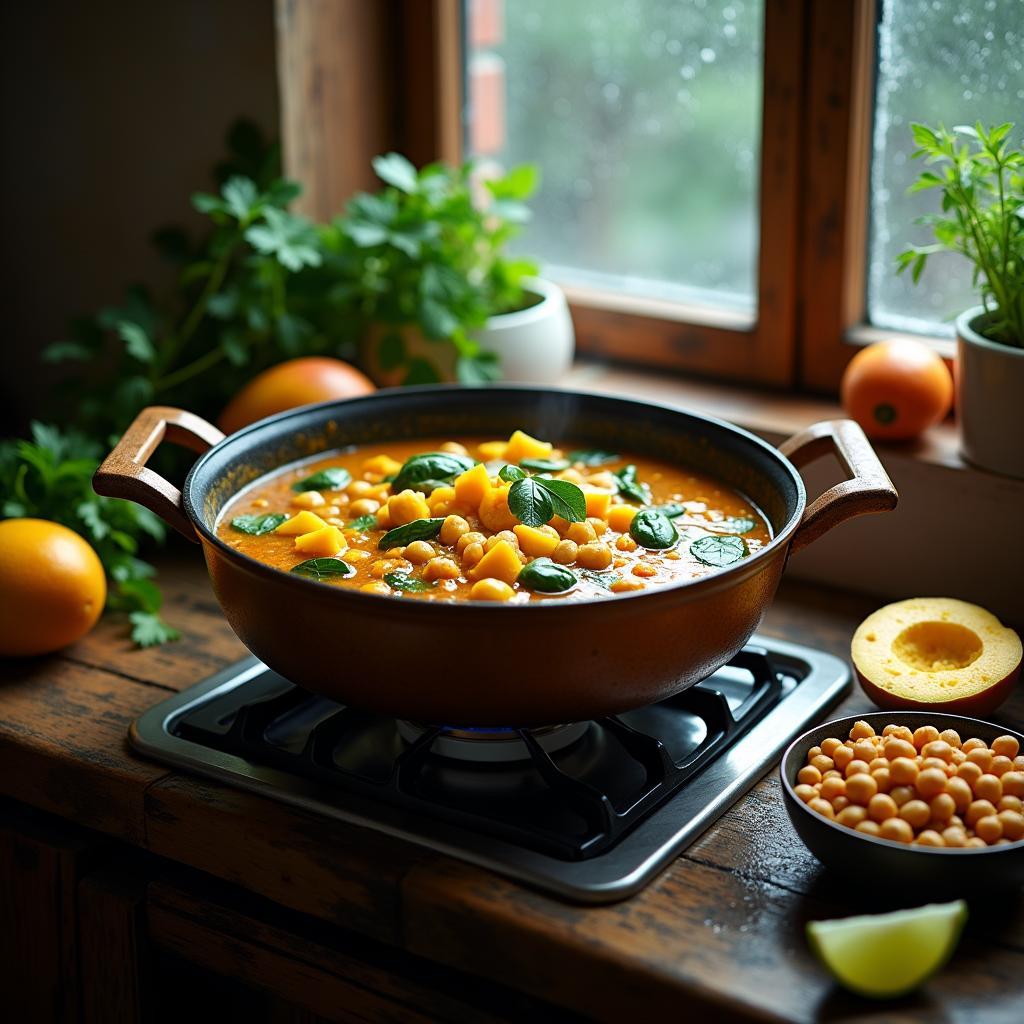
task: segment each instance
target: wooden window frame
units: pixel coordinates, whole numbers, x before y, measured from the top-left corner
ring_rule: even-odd
[[[861,345],[900,333],[871,327],[865,322],[869,181],[878,11],[883,0],[766,0],[759,204],[758,296],[756,317],[726,310],[567,286],[581,354],[773,388],[835,394],[845,365]],[[305,213],[326,219],[335,214],[354,187],[372,187],[371,157],[387,148],[399,148],[416,163],[461,160],[465,116],[463,0],[384,0],[367,6],[360,0],[277,0],[285,167],[308,186]],[[934,343],[948,357],[953,346],[942,338]]]

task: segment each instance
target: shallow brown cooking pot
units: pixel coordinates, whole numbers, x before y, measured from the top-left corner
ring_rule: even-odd
[[[850,421],[820,422],[776,448],[727,423],[658,405],[610,397],[546,389],[430,387],[383,391],[367,397],[303,408],[271,417],[225,438],[216,428],[188,412],[156,407],[142,411],[94,477],[97,493],[139,501],[203,548],[213,586],[229,623],[248,648],[273,669],[299,685],[360,708],[428,723],[483,726],[524,726],[559,723],[615,713],[661,700],[719,669],[750,638],[774,594],[788,556],[849,517],[893,509],[898,495],[859,427]],[[379,596],[306,579],[262,564],[220,541],[213,530],[222,508],[241,487],[287,463],[339,447],[422,437],[506,437],[516,428],[564,443],[646,454],[711,474],[741,492],[767,515],[775,538],[763,549],[725,569],[692,581],[581,602],[544,601],[510,605],[465,601],[444,603]],[[202,452],[180,491],[145,465],[164,438]],[[833,450],[850,477],[807,505],[804,486],[796,467]]]

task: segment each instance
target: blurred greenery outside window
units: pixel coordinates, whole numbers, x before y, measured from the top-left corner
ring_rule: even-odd
[[[542,185],[533,202],[534,216],[516,246],[541,258],[545,273],[558,282],[607,293],[716,307],[755,316],[758,303],[759,189],[765,0],[465,0],[466,148],[468,155],[504,166],[533,161],[542,168]],[[895,274],[895,257],[907,244],[929,241],[929,228],[913,223],[936,204],[935,193],[906,194],[922,165],[912,158],[911,121],[959,123],[1016,121],[1015,142],[1024,135],[1024,0],[876,0],[873,99],[863,305],[866,321],[878,327],[951,337],[953,317],[976,301],[967,263],[950,254],[932,260],[919,286]]]

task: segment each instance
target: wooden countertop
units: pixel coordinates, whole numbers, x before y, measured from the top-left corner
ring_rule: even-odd
[[[787,820],[773,771],[644,891],[622,904],[584,908],[557,901],[484,871],[378,834],[168,769],[132,754],[125,739],[129,721],[170,693],[187,687],[246,653],[223,620],[195,554],[161,565],[167,618],[183,630],[182,642],[144,652],[132,649],[117,621],[104,621],[90,636],[58,656],[0,663],[0,793],[252,891],[284,907],[602,1020],[736,1017],[801,1021],[869,1016],[889,1020],[1018,1020],[1024,972],[1024,909],[1019,902],[973,903],[971,924],[951,964],[914,997],[878,1007],[837,990],[810,955],[802,931],[807,920],[896,907],[899,899],[853,888],[823,870],[803,847]],[[761,631],[845,655],[853,628],[876,602],[834,591],[788,582],[767,617]],[[995,718],[1020,730],[1024,720],[1021,692]],[[836,717],[870,708],[857,691],[836,712]]]

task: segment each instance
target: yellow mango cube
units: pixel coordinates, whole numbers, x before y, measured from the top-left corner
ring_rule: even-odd
[[[454,482],[454,493],[457,501],[477,508],[492,489],[490,476],[486,468],[482,463],[478,463],[470,469],[459,475]]]
[[[503,441],[490,441],[478,444],[478,449],[479,457],[484,461],[488,461],[504,459],[506,455],[507,443]]]
[[[636,507],[626,504],[617,504],[609,507],[605,517],[611,529],[624,533],[628,531],[632,520],[638,511]]]
[[[541,441],[520,430],[515,430],[509,439],[504,456],[505,460],[510,463],[518,463],[524,458],[544,458],[549,457],[553,449],[553,444]]]
[[[610,492],[584,489],[583,491],[586,503],[587,516],[604,519],[609,508],[612,495]]]
[[[518,553],[507,541],[502,540],[497,543],[488,551],[484,555],[469,574],[475,581],[487,578],[500,580],[510,585],[516,581],[522,566]]]
[[[509,486],[503,486],[498,488],[492,488],[484,498],[479,507],[479,516],[485,528],[493,533],[497,533],[503,530],[511,530],[519,522],[509,509],[508,502]]]
[[[430,510],[426,500],[422,493],[408,489],[390,497],[387,505],[391,526],[403,525],[416,520],[430,518]]]
[[[347,547],[347,542],[342,533],[337,527],[329,525],[318,530],[296,537],[295,542],[295,550],[304,554],[311,558],[316,557],[330,557],[336,555]]]
[[[518,524],[513,527],[513,531],[518,539],[522,551],[527,555],[534,557],[550,556],[559,543],[560,538],[555,531],[548,533],[541,529],[522,524]]]
[[[327,524],[314,512],[307,510],[303,510],[296,515],[288,519],[276,528],[275,534],[286,536],[300,536],[324,528]]]
[[[387,455],[381,454],[364,460],[363,465],[363,471],[378,474],[382,477],[397,474],[402,467],[401,463]]]
[[[427,504],[433,517],[439,514],[438,509],[445,507],[455,499],[456,495],[456,489],[451,486],[442,486],[434,489],[432,493],[427,497]]]

